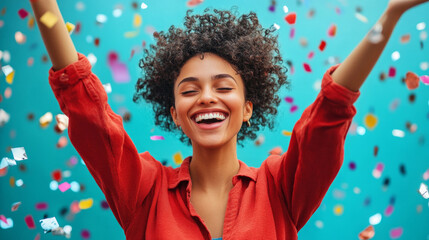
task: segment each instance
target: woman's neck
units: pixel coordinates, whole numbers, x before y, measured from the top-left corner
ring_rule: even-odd
[[[222,195],[228,194],[233,185],[232,180],[233,176],[237,174],[240,167],[237,156],[236,149],[236,141],[230,141],[230,142],[218,148],[207,148],[200,146],[193,145],[193,154],[190,165],[190,173],[192,181],[192,191],[197,191],[202,193]]]

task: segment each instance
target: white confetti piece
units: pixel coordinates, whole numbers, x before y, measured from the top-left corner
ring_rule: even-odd
[[[24,160],[28,159],[27,155],[25,151],[24,147],[19,147],[17,148],[13,148],[11,149],[14,159],[18,161],[23,160]]]
[[[40,220],[38,221],[41,223],[41,227],[45,230],[44,231],[45,234],[52,231],[54,229],[58,228],[59,226],[59,225],[55,217],[51,217],[53,218],[48,218]]]
[[[428,186],[426,184],[422,183],[420,185],[419,192],[423,198],[428,199],[429,199],[429,197]]]

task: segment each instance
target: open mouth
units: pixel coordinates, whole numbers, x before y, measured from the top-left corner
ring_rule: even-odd
[[[227,113],[219,112],[215,112],[213,113],[209,113],[195,114],[195,115],[191,117],[193,121],[194,122],[199,126],[204,128],[207,129],[207,127],[212,128],[220,126],[222,122],[224,122],[228,115]]]

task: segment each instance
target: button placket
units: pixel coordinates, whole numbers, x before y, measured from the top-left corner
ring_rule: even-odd
[[[63,74],[62,72],[59,78],[59,80],[63,82],[67,82],[69,79],[69,75],[68,74],[64,72]]]

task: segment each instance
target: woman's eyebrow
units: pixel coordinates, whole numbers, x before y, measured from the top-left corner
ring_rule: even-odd
[[[218,74],[213,76],[212,75],[211,79],[214,80],[225,78],[230,78],[236,82],[237,83],[236,81],[231,75],[227,74]],[[187,77],[182,80],[181,81],[178,85],[177,87],[178,87],[184,82],[194,82],[199,80],[198,78],[194,77]]]

